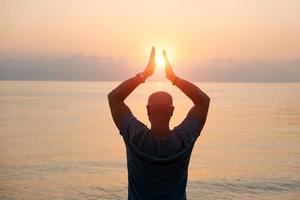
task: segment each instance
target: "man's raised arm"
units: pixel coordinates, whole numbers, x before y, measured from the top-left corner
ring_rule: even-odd
[[[182,79],[175,75],[169,62],[165,51],[163,51],[164,58],[166,63],[165,70],[167,78],[175,85],[185,94],[193,101],[194,105],[190,110],[189,113],[191,115],[198,119],[201,125],[202,126],[203,126],[206,120],[209,107],[210,99],[203,91],[193,84],[183,79]]]
[[[111,112],[114,122],[119,129],[120,129],[121,121],[126,115],[127,113],[131,112],[129,108],[125,103],[125,100],[137,86],[144,82],[147,78],[153,74],[155,67],[155,48],[153,47],[151,52],[150,59],[146,68],[142,73],[140,73],[134,77],[127,80],[121,83],[118,87],[111,91],[108,95],[108,99]]]

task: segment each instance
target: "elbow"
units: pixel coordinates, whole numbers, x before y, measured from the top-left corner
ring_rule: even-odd
[[[211,97],[207,96],[207,101],[208,105],[210,102],[210,98]]]
[[[116,101],[116,100],[120,100],[119,96],[113,91],[111,91],[107,96],[109,102]]]
[[[197,105],[197,104],[200,105],[205,105],[203,104],[208,105],[210,104],[210,97],[206,95],[203,96],[199,97],[195,102],[194,100],[194,104]]]
[[[205,101],[207,106],[209,106],[210,102],[210,97],[206,95],[206,101]]]
[[[114,99],[115,98],[115,94],[114,96],[113,92],[110,92],[107,96],[108,100],[110,101]]]

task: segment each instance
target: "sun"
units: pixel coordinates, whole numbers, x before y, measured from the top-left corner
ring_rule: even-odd
[[[163,56],[159,54],[160,55],[156,55],[155,61],[156,65],[156,68],[161,71],[164,70],[165,66],[165,60]]]

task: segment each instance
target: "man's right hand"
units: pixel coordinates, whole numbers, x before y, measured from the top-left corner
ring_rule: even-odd
[[[173,84],[176,79],[177,78],[170,64],[165,50],[163,50],[163,54],[165,62],[165,72],[167,79],[169,79]]]
[[[146,78],[147,78],[153,74],[156,66],[155,59],[155,49],[153,46],[152,48],[148,64],[147,65],[147,66],[143,72],[143,74],[145,77]]]

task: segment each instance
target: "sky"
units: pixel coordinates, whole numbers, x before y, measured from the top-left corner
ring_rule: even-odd
[[[149,1],[143,0],[111,1],[91,0],[0,0],[0,79],[69,80],[119,80],[143,70],[152,46],[157,47],[157,54],[166,48],[175,71],[188,78],[198,81],[300,81],[295,74],[300,72],[300,0],[232,0],[216,1],[189,0],[183,1],[167,0],[163,1],[155,0]]]

